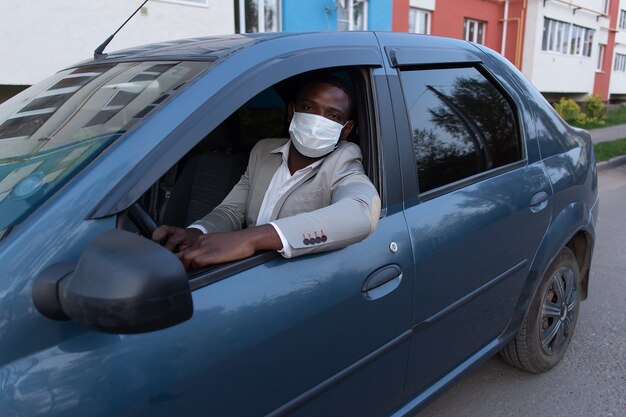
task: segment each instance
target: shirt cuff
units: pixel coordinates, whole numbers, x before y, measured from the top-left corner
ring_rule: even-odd
[[[292,248],[288,241],[280,229],[274,222],[272,222],[268,223],[273,226],[280,238],[283,247],[282,249],[278,251],[283,257],[287,258],[291,258],[292,254]]]
[[[188,225],[187,229],[196,229],[200,230],[203,234],[207,234],[207,231],[205,227],[199,224],[193,224],[189,226]]]

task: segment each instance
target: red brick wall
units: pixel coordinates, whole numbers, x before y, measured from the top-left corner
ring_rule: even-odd
[[[485,45],[491,48],[499,51],[501,46],[502,24],[499,20],[503,17],[503,6],[496,2],[481,0],[437,0],[436,5],[436,9],[433,13],[431,31],[433,35],[445,36],[454,38],[463,39],[464,35],[464,19],[469,18],[486,22]]]
[[[464,39],[464,25],[465,17],[486,22],[485,45],[501,53],[502,47],[504,8],[504,0],[436,0],[436,10],[432,13],[431,30],[431,35],[450,37],[460,39]],[[527,0],[509,0],[508,22],[505,51],[506,57],[520,69],[523,47],[523,38],[525,27],[525,10]],[[392,31],[408,31],[409,0],[393,0],[393,13]]]
[[[595,74],[594,87],[594,94],[599,94],[603,101],[607,101],[609,97],[610,78],[613,70],[612,65],[612,61],[615,43],[615,30],[609,30],[608,39],[604,54],[604,57],[602,65],[602,72],[598,72]],[[619,11],[619,1],[610,1],[609,11],[610,21],[609,27],[616,30]],[[597,59],[597,52],[593,55],[594,59]]]
[[[392,31],[405,32],[409,30],[409,0],[393,0],[392,7]]]

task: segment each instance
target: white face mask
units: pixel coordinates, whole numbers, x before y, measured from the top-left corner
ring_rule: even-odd
[[[290,136],[295,147],[302,155],[313,158],[321,157],[331,152],[337,147],[342,130],[345,125],[333,121],[318,115],[298,112],[294,112],[292,120],[290,124],[289,131]]]

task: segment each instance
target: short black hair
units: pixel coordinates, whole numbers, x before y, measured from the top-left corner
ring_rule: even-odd
[[[304,89],[312,84],[321,83],[329,84],[342,90],[348,98],[349,102],[348,120],[352,118],[353,101],[352,94],[349,87],[347,85],[341,78],[334,74],[326,71],[316,71],[314,72],[308,73],[300,80],[300,84],[298,92],[296,95],[296,101]]]

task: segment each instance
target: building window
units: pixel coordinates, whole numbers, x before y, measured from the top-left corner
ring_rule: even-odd
[[[616,53],[615,57],[614,66],[614,70],[620,72],[626,72],[626,55]]]
[[[598,53],[598,59],[596,65],[596,70],[600,72],[603,71],[603,64],[605,49],[606,45],[602,44],[599,44]]]
[[[484,44],[486,24],[486,22],[466,18],[464,24],[464,39],[468,41],[480,44]]]
[[[621,29],[626,29],[626,10],[622,10],[624,9],[620,10],[619,27]]]
[[[280,30],[279,19],[280,19],[279,6],[279,0],[235,0],[235,33],[276,32]]]
[[[542,50],[546,51],[567,53],[567,42],[564,42],[565,34],[569,32],[569,24],[564,22],[546,18],[544,21],[544,25],[542,45]]]
[[[603,0],[603,9],[602,9],[604,14],[608,14],[610,4],[610,0]]]
[[[356,30],[367,30],[367,0],[337,0],[337,30],[341,31]]]
[[[595,30],[583,27],[579,27],[582,31],[583,46],[581,55],[584,56],[591,57],[593,38]]]
[[[593,38],[595,30],[561,21],[545,18],[544,25],[542,43],[542,50],[547,51],[573,55],[591,57]]]
[[[409,32],[423,34],[430,34],[430,30],[431,12],[427,10],[411,7],[409,15]]]

